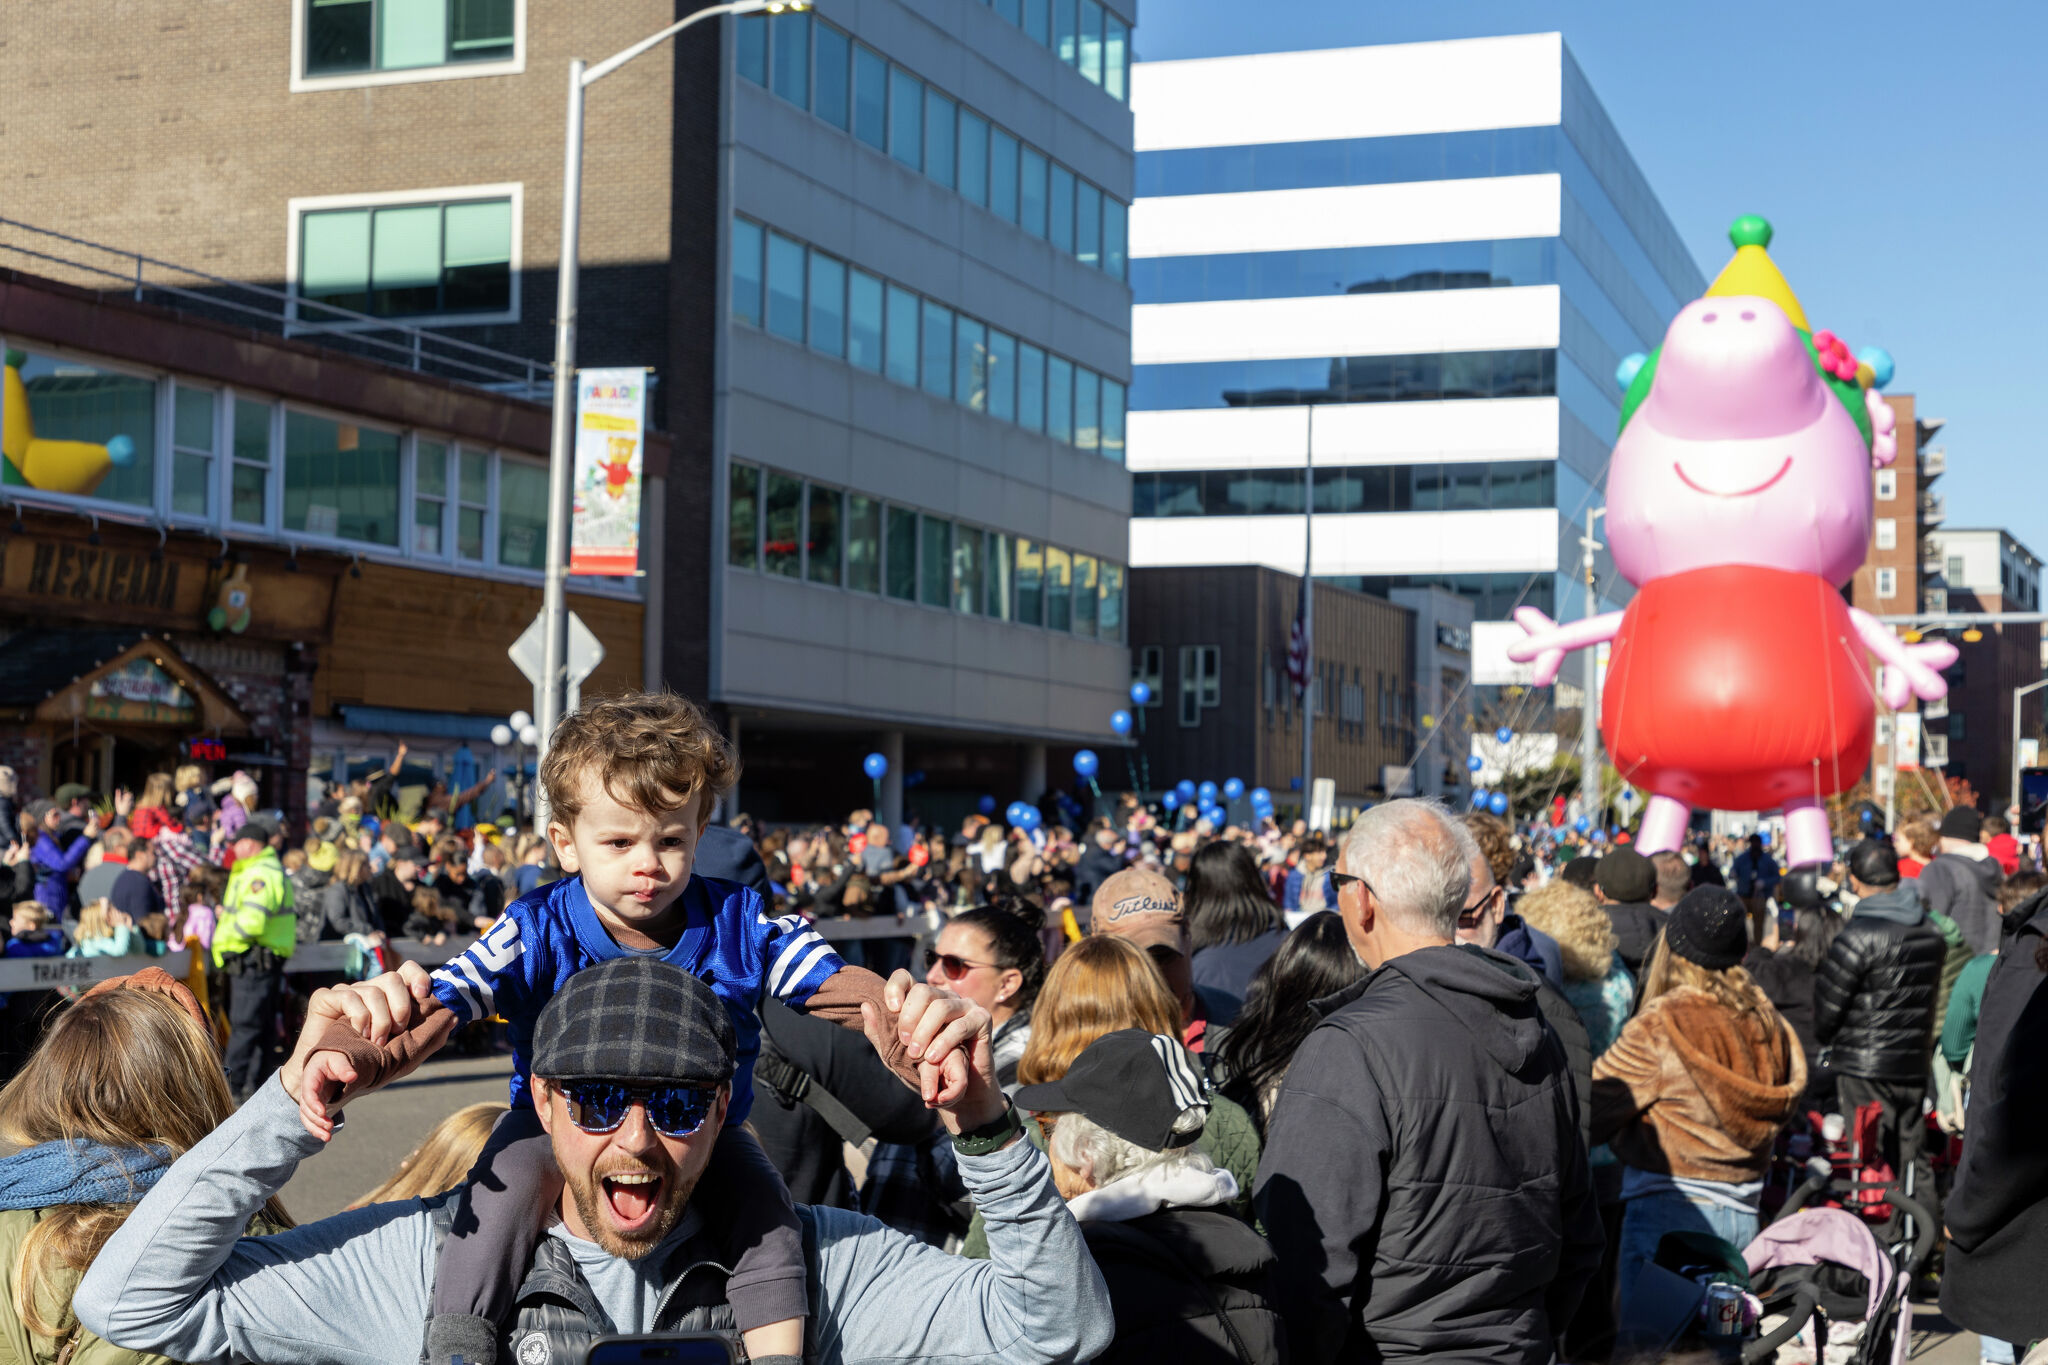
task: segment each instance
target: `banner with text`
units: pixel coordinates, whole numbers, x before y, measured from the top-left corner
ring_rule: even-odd
[[[641,368],[579,370],[577,377],[577,414],[573,472],[570,574],[579,575],[633,575],[639,568],[638,557],[644,448],[647,371]]]

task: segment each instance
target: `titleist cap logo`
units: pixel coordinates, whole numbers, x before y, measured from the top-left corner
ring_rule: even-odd
[[[1107,918],[1113,922],[1139,914],[1156,913],[1167,914],[1177,921],[1180,917],[1180,908],[1177,901],[1141,894],[1115,900],[1109,907]]]

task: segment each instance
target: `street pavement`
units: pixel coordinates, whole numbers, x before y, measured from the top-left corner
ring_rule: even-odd
[[[409,1077],[347,1107],[344,1124],[326,1150],[305,1162],[280,1194],[286,1208],[297,1222],[306,1223],[339,1212],[382,1183],[443,1117],[479,1101],[505,1102],[512,1059],[507,1052],[484,1057],[435,1057]]]

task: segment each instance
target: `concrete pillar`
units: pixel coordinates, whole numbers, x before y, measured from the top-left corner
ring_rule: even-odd
[[[1043,742],[1023,745],[1021,787],[1018,798],[1034,804],[1047,792],[1047,749]]]
[[[881,734],[877,750],[887,759],[888,769],[881,782],[881,805],[875,815],[891,833],[893,847],[896,834],[903,822],[903,774],[904,736],[901,730],[889,730]]]

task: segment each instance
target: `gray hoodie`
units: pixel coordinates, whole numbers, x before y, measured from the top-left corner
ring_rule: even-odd
[[[1938,855],[1922,871],[1917,883],[1921,900],[1929,911],[1944,914],[1955,922],[1975,955],[1997,951],[2001,923],[1996,896],[2003,879],[2002,868],[1987,854],[1975,857],[1946,851]]]
[[[252,1100],[176,1163],[99,1253],[74,1295],[74,1310],[87,1328],[119,1346],[187,1361],[336,1362],[417,1365],[437,1248],[431,1213],[418,1199],[350,1211],[269,1238],[239,1235],[251,1216],[322,1143],[303,1129],[293,1102],[274,1077]],[[1114,1320],[1106,1289],[1076,1223],[1053,1186],[1045,1157],[1025,1141],[985,1157],[958,1156],[959,1171],[988,1223],[990,1260],[956,1258],[856,1213],[815,1206],[817,1255],[811,1270],[812,1360],[831,1365],[930,1359],[952,1362],[1059,1362],[1091,1359],[1113,1340]]]

